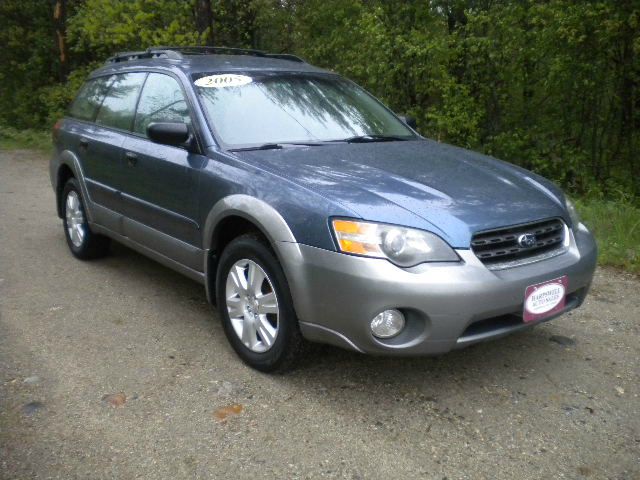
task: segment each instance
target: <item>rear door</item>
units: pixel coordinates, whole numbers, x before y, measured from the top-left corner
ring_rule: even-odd
[[[127,137],[123,145],[125,174],[122,185],[123,198],[126,203],[127,216],[135,222],[125,222],[124,227],[126,235],[190,267],[202,270],[202,258],[193,246],[198,245],[197,200],[198,173],[207,158],[184,148],[153,143],[146,136],[147,126],[153,122],[180,122],[193,125],[185,94],[178,80],[169,74],[150,72],[140,96],[133,126],[133,135]]]
[[[122,213],[123,205],[119,189],[122,182],[123,169],[122,148],[125,137],[132,128],[137,100],[147,73],[136,72],[134,73],[118,74],[99,78],[93,88],[97,93],[106,90],[93,118],[89,119],[87,114],[86,121],[92,120],[92,124],[85,124],[77,137],[78,145],[77,150],[81,158],[86,184],[90,198],[96,204],[109,210],[95,209],[95,221],[117,232],[121,231],[119,217],[116,213]],[[83,109],[90,110],[88,105],[78,104],[77,109],[81,115]]]
[[[114,159],[111,157],[113,148],[119,148],[123,141],[122,136],[116,132],[108,131],[96,126],[94,122],[99,109],[107,94],[110,86],[115,77],[111,75],[90,79],[83,87],[69,109],[68,116],[72,118],[69,129],[71,133],[69,147],[78,157],[90,197],[92,201],[108,208],[114,208],[116,199],[114,195],[109,195],[105,189],[97,189],[96,185],[114,186],[115,177]]]

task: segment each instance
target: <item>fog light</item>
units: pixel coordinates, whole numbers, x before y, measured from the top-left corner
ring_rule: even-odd
[[[371,330],[374,336],[380,338],[390,338],[396,336],[404,328],[405,322],[404,316],[400,311],[393,309],[387,310],[380,313],[371,320]]]

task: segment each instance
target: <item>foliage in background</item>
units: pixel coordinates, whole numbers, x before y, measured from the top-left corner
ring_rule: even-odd
[[[394,110],[417,118],[422,135],[485,152],[546,175],[580,196],[577,206],[599,240],[600,261],[640,273],[640,56],[640,4],[634,0],[267,0],[1,0],[0,9],[0,148],[34,148],[49,151],[49,133],[40,133],[61,116],[88,73],[117,51],[143,49],[153,45],[182,45],[205,44],[255,48],[297,54],[318,65],[350,77],[382,99]]]
[[[0,4],[0,54],[0,123],[18,128],[47,128],[59,117],[88,72],[118,50],[143,49],[151,45],[215,44],[296,53],[312,62],[352,78],[389,104],[396,111],[417,117],[422,134],[443,141],[483,151],[548,176],[577,194],[608,198],[622,190],[637,203],[640,186],[640,6],[637,0],[372,0],[68,0],[3,0]],[[69,58],[62,62],[55,29],[63,25]],[[65,6],[66,19],[54,21],[55,7]]]
[[[37,150],[49,154],[52,150],[51,133],[37,130],[19,130],[9,127],[0,126],[0,150],[13,150],[26,149]]]
[[[43,2],[38,0],[0,1],[0,76],[0,123],[21,128],[42,126],[46,113],[36,98],[41,88],[58,81],[56,61],[51,61],[56,58],[52,18],[48,8],[43,8]]]
[[[640,275],[640,208],[624,196],[615,200],[606,200],[595,198],[581,199],[575,203],[584,222],[596,236],[599,250],[599,263],[603,265],[610,265],[623,268]]]
[[[190,2],[167,0],[140,0],[124,1],[102,0],[85,0],[68,22],[68,40],[72,50],[78,57],[95,61],[104,60],[117,51],[137,50],[154,45],[173,45],[177,46],[202,44],[201,36],[194,27],[195,21],[193,6]]]

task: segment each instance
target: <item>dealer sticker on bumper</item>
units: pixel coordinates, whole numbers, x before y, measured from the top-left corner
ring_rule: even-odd
[[[531,322],[548,317],[563,310],[565,306],[566,291],[568,284],[568,276],[562,276],[562,277],[552,280],[527,287],[525,294],[523,317],[524,322]]]

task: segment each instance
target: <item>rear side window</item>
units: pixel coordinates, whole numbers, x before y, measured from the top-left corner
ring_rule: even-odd
[[[107,95],[101,105],[95,120],[97,124],[124,130],[130,130],[132,125],[138,96],[147,73],[139,72],[137,73],[120,74],[115,75]]]
[[[73,103],[70,106],[68,114],[72,117],[82,120],[93,121],[100,106],[108,90],[112,76],[106,76],[90,80],[84,84]]]
[[[154,73],[150,73],[145,83],[138,105],[134,126],[134,132],[140,133],[146,135],[146,130],[149,124],[153,122],[178,122],[190,124],[191,123],[187,104],[182,90],[178,82],[170,76],[164,74]]]

